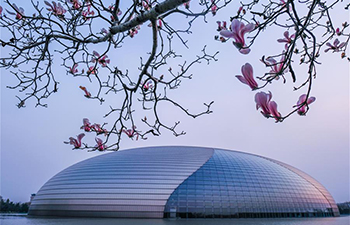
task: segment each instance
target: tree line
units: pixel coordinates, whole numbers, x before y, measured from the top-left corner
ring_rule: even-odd
[[[15,203],[11,201],[8,199],[4,200],[0,195],[1,202],[0,203],[0,212],[12,212],[23,213],[27,213],[29,208],[29,204],[28,202],[24,203],[20,203],[20,202]]]

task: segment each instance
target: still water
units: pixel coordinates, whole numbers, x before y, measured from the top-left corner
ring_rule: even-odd
[[[350,225],[350,216],[345,216],[334,218],[335,217],[323,218],[297,218],[284,219],[280,218],[272,219],[180,219],[176,220],[166,219],[108,219],[86,218],[38,218],[26,217],[25,215],[15,214],[17,215],[9,214],[0,214],[0,224],[3,225],[178,225],[182,224],[187,225]]]

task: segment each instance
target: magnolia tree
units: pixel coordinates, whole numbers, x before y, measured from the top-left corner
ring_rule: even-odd
[[[344,11],[348,10],[350,4],[340,1],[296,0],[242,1],[239,8],[233,8],[230,0],[162,0],[135,0],[121,3],[121,1],[83,0],[31,1],[31,9],[24,9],[13,1],[7,0],[0,9],[0,24],[3,34],[1,41],[2,47],[8,49],[9,54],[1,58],[0,63],[1,67],[10,70],[12,75],[17,78],[18,83],[8,88],[18,90],[19,109],[34,100],[37,106],[46,106],[46,98],[59,91],[60,84],[53,67],[53,60],[60,59],[69,76],[86,79],[94,85],[93,89],[78,85],[87,101],[97,101],[108,105],[105,95],[114,96],[120,100],[117,104],[109,101],[110,109],[104,117],[112,117],[114,122],[108,124],[101,121],[91,121],[87,118],[82,118],[82,130],[96,134],[95,140],[83,139],[84,133],[69,138],[68,144],[74,145],[74,149],[85,149],[89,151],[119,150],[120,141],[125,137],[135,140],[160,135],[163,130],[168,130],[176,136],[186,134],[177,130],[178,123],[170,124],[164,123],[159,115],[159,103],[168,102],[192,118],[212,113],[211,107],[213,102],[205,103],[202,112],[193,113],[167,94],[180,86],[182,80],[191,78],[190,68],[201,62],[210,63],[219,59],[218,52],[208,52],[205,46],[192,61],[182,59],[173,42],[179,42],[187,48],[186,35],[190,33],[195,20],[202,19],[205,23],[208,16],[217,16],[223,8],[231,7],[232,15],[225,21],[217,21],[217,35],[213,39],[238,50],[238,54],[249,54],[260,34],[266,29],[283,28],[285,32],[273,42],[281,49],[275,55],[261,56],[260,62],[248,62],[241,66],[241,75],[236,76],[239,81],[255,92],[256,109],[260,109],[263,116],[280,123],[293,114],[305,115],[316,98],[311,95],[312,84],[315,78],[320,55],[336,53],[338,57],[350,60],[345,54],[350,38],[347,22],[336,24],[332,21],[331,13],[345,13],[331,11],[336,4],[343,4]],[[135,73],[131,73],[110,56],[125,48],[124,43],[133,39],[142,32],[149,33],[151,42],[143,44],[149,48],[146,57],[142,57]],[[291,106],[291,112],[281,115],[268,87],[276,83],[295,82],[294,91],[298,91],[301,95]],[[266,67],[266,73],[259,77],[253,75],[253,66],[258,63],[263,63]],[[135,107],[139,103],[148,117],[135,118]],[[178,30],[174,17],[187,20],[186,27]],[[168,61],[175,58],[183,61],[176,68],[169,67]],[[308,68],[304,74],[296,74],[294,69],[302,64]],[[146,129],[139,129],[141,122]]]

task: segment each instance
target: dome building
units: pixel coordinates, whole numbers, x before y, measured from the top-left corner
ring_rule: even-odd
[[[283,217],[308,217],[339,216],[338,208],[329,192],[319,183],[310,176],[295,168],[284,163],[264,157],[240,152],[212,148],[176,146],[166,147],[148,147],[115,152],[91,158],[71,166],[56,175],[43,185],[31,203],[28,215],[47,216],[106,217],[157,218],[170,218],[174,217],[189,218],[260,218]]]

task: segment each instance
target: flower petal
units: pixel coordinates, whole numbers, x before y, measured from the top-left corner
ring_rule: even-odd
[[[315,97],[314,97],[310,97],[309,99],[308,97],[307,104],[309,104],[313,103],[316,99]]]
[[[241,31],[242,35],[246,34],[245,33],[253,31],[255,28],[255,24],[250,23],[250,24],[245,25],[243,29]]]
[[[228,38],[232,38],[234,35],[232,34],[234,33],[228,30],[222,30],[221,32],[220,30],[220,35],[221,35]]]
[[[243,83],[249,85],[247,81],[243,76],[237,75],[236,74],[236,78]]]
[[[250,49],[248,48],[242,48],[238,51],[243,54],[248,54],[250,51]]]

